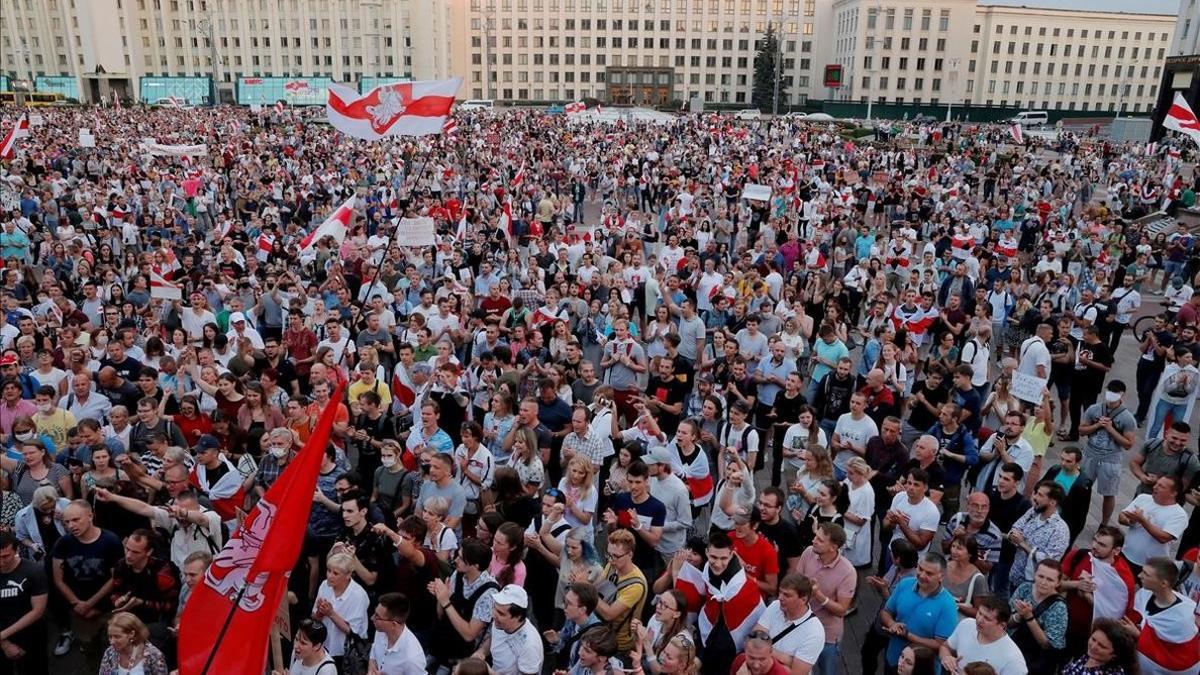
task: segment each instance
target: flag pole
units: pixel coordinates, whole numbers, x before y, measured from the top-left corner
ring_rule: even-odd
[[[200,672],[200,675],[207,675],[208,671],[220,648],[223,640],[231,624],[232,620],[249,585],[244,581],[235,599],[234,599],[214,642],[214,647],[209,653],[204,665]]]

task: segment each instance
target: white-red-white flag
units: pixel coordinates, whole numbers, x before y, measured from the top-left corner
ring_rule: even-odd
[[[456,231],[456,239],[461,242],[465,240],[467,233],[468,225],[467,215],[464,208],[464,211],[458,223]]]
[[[1173,102],[1163,122],[1165,128],[1186,134],[1200,146],[1200,121],[1181,92],[1176,92]]]
[[[566,114],[570,115],[583,112],[586,108],[585,104],[581,101],[577,101],[566,104],[565,109]]]
[[[452,117],[448,117],[442,126],[442,133],[445,138],[452,141],[457,135],[457,130],[458,128],[456,120]]]
[[[275,105],[275,110],[276,114],[281,116],[285,113],[285,108],[282,100],[278,100]]]
[[[120,99],[117,92],[113,90],[112,95],[113,105],[116,110],[120,110],[122,106],[121,105]]]
[[[1020,144],[1024,144],[1023,130],[1020,124],[1016,123],[1010,124],[1009,131],[1010,135],[1015,143]]]
[[[256,257],[261,261],[266,262],[273,251],[275,238],[267,232],[262,232],[258,238],[256,248]]]
[[[15,147],[17,139],[29,137],[29,122],[26,114],[22,114],[0,143],[0,159],[11,159],[15,153]]]
[[[300,243],[300,252],[302,256],[312,251],[316,243],[327,237],[333,237],[339,246],[346,236],[352,218],[357,197],[352,195],[341,205],[320,225],[302,239]]]
[[[408,82],[382,85],[362,95],[343,85],[329,84],[327,96],[327,116],[332,126],[350,136],[367,140],[377,140],[390,136],[405,135],[412,136],[440,134],[453,104],[455,95],[461,84],[461,77],[448,80]]]
[[[511,207],[511,202],[507,197],[502,205],[502,209],[497,228],[505,234],[510,246],[514,245],[512,212]]]
[[[1147,157],[1156,155],[1158,151],[1159,143],[1149,142],[1145,145],[1144,154]]]
[[[516,189],[524,182],[525,176],[525,164],[523,163],[520,168],[514,176],[511,182],[511,188]]]
[[[159,298],[171,300],[182,300],[182,291],[181,287],[174,283],[167,280],[151,268],[150,277],[150,294],[152,298]]]

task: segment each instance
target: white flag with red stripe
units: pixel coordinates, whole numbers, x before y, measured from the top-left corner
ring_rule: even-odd
[[[449,140],[456,139],[458,126],[456,120],[452,117],[448,117],[442,127],[442,133],[445,138]]]
[[[0,144],[0,159],[11,159],[15,153],[15,146],[18,139],[24,138],[29,136],[29,123],[27,114],[22,114],[16,121],[13,127],[4,137]]]
[[[565,109],[566,114],[571,115],[583,112],[586,108],[585,104],[581,101],[577,101],[566,104]]]
[[[511,187],[514,189],[518,188],[524,181],[525,177],[525,164],[523,163],[520,168],[514,176],[511,182]]]
[[[275,103],[275,110],[276,114],[282,116],[285,111],[285,107],[283,102],[284,101],[280,100]]]
[[[116,91],[113,91],[112,94],[113,105],[116,110],[120,110],[122,108],[121,104],[120,99]]]
[[[1158,153],[1159,143],[1149,142],[1145,146],[1144,155],[1148,157],[1156,155]]]
[[[182,291],[181,287],[174,283],[167,280],[151,268],[150,277],[150,291],[151,297],[173,300],[182,300]]]
[[[1173,102],[1163,122],[1164,127],[1187,135],[1200,146],[1200,121],[1181,92],[1176,92]]]
[[[329,84],[327,98],[327,116],[332,126],[352,137],[368,140],[378,140],[384,137],[402,135],[412,136],[429,135],[441,133],[461,83],[461,77],[448,80],[409,82],[381,85],[362,95],[343,85]]]
[[[268,233],[264,232],[259,235],[256,248],[256,256],[261,262],[266,262],[274,249],[275,238]]]
[[[1024,144],[1023,130],[1020,124],[1016,123],[1010,124],[1009,131],[1010,135],[1015,143],[1020,144]]]
[[[458,223],[455,237],[457,241],[465,241],[468,229],[468,224],[467,215],[465,209]]]
[[[758,618],[765,609],[761,594],[757,585],[735,559],[729,563],[739,567],[729,580],[719,585],[714,582],[706,564],[704,573],[706,598],[698,618],[701,642],[706,644],[715,627],[722,625],[727,629],[734,645],[740,651],[745,638],[756,623]]]
[[[320,225],[302,239],[300,243],[300,252],[302,257],[311,253],[315,255],[314,247],[316,243],[327,237],[333,237],[339,247],[345,237],[352,219],[357,196],[351,196],[341,205]]]
[[[514,245],[513,227],[513,223],[511,206],[511,202],[507,198],[502,206],[502,210],[498,224],[498,229],[502,231],[508,240],[510,247]]]

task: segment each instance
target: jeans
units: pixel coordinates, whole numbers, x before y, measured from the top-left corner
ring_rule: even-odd
[[[826,643],[818,658],[816,663],[811,671],[813,675],[838,675],[841,671],[840,647],[839,643]]]
[[[1185,417],[1187,409],[1187,403],[1173,403],[1160,399],[1156,405],[1152,420],[1146,434],[1147,439],[1157,438],[1168,414],[1171,416],[1172,421],[1187,421]]]

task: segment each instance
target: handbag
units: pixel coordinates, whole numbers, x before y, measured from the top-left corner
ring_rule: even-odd
[[[344,646],[342,675],[366,675],[369,669],[369,658],[372,644],[367,638],[360,636],[352,630],[346,637]]]

